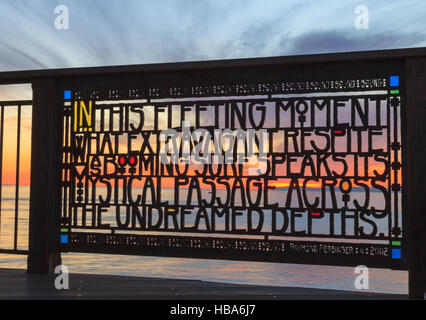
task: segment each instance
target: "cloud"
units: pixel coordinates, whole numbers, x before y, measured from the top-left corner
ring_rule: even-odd
[[[394,32],[392,33],[379,33],[362,35],[363,31],[359,31],[359,35],[348,34],[344,32],[329,30],[331,31],[314,32],[306,33],[295,38],[289,39],[290,46],[289,51],[293,54],[311,54],[316,53],[339,52],[373,50],[412,47],[421,46],[426,38],[426,32],[419,34],[407,34]]]
[[[0,2],[0,70],[13,70],[132,64],[252,57],[378,49],[385,49],[426,45],[426,23],[424,19],[425,7],[420,0],[410,0],[405,3],[379,4],[366,0],[365,4],[369,6],[371,17],[370,30],[359,31],[354,28],[354,9],[358,2],[354,0],[342,2],[337,0],[323,1],[270,0],[263,2],[251,0],[216,0],[212,1],[178,0],[153,1],[149,0],[104,1],[64,0],[18,0]],[[54,9],[59,4],[68,5],[70,14],[70,30],[59,31],[54,28]]]

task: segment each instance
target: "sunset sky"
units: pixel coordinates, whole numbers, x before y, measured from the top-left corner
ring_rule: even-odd
[[[423,0],[386,1],[292,0],[270,0],[262,2],[255,0],[209,0],[205,1],[189,0],[125,0],[90,0],[5,0],[0,3],[0,70],[15,70],[110,65],[252,57],[396,48],[426,46],[426,7]],[[69,9],[69,30],[57,30],[54,25],[55,15],[54,10],[57,5],[66,5]],[[355,28],[355,9],[356,5],[365,5],[369,10],[369,29],[359,30]]]
[[[415,47],[426,46],[426,7],[423,1],[328,1],[292,1],[270,0],[263,2],[248,0],[227,1],[223,0],[206,1],[184,0],[145,1],[131,0],[122,1],[82,0],[7,0],[0,3],[0,71],[132,64],[254,57]],[[16,140],[16,112],[6,110],[5,135],[5,152],[3,162],[3,184],[15,184]],[[30,127],[30,111],[23,109],[23,118],[21,158],[21,184],[29,183]],[[31,99],[31,91],[29,86],[0,87],[0,100]],[[57,5],[66,5],[69,9],[69,30],[56,30],[54,23],[56,16],[54,12]],[[354,11],[359,3],[369,8],[369,28],[364,30],[355,29],[354,22],[357,16]]]

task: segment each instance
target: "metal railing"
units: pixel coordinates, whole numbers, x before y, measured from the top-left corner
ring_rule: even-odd
[[[27,230],[20,230],[20,202],[21,198],[20,193],[20,169],[21,165],[22,127],[22,107],[32,107],[32,101],[28,100],[24,100],[20,101],[0,101],[0,239],[6,237],[12,240],[5,243],[1,243],[0,249],[0,253],[13,254],[28,254],[27,246],[28,236],[28,223],[23,223],[23,227],[27,228]],[[7,200],[13,202],[13,207],[10,209],[13,210],[12,224],[11,228],[6,229],[2,228],[2,214],[3,186],[4,158],[10,150],[5,150],[5,124],[9,117],[5,117],[5,112],[11,110],[16,111],[16,151],[15,174],[14,192],[13,193],[14,199],[8,198]],[[22,245],[19,245],[18,240],[21,231],[23,232],[25,238]],[[8,185],[11,187],[14,185]]]
[[[28,264],[28,271],[34,273],[51,273],[59,262],[62,251],[130,254],[267,261],[337,265],[352,265],[365,262],[381,268],[402,267],[409,270],[410,296],[422,298],[426,289],[425,216],[425,127],[426,48],[415,49],[234,60],[56,70],[41,70],[0,73],[0,84],[21,83],[32,83],[33,95],[31,175]],[[87,184],[95,184],[99,177],[107,181],[108,174],[92,174],[100,169],[98,164],[92,165],[95,169],[89,174],[89,156],[100,156],[83,152],[84,161],[73,154],[73,144],[65,137],[68,144],[64,144],[64,128],[72,124],[73,143],[80,141],[91,132],[105,134],[105,129],[97,130],[93,125],[97,119],[90,116],[108,107],[96,107],[96,101],[110,102],[115,100],[117,109],[124,110],[123,119],[131,112],[141,113],[141,104],[161,104],[164,98],[173,102],[198,98],[247,97],[260,94],[262,101],[276,102],[294,94],[314,96],[330,88],[335,92],[348,91],[347,96],[362,88],[385,96],[387,110],[395,110],[392,122],[399,126],[397,134],[391,137],[388,129],[388,156],[377,155],[376,161],[386,163],[386,171],[374,175],[385,176],[388,187],[386,194],[393,193],[394,221],[388,233],[379,231],[377,241],[387,235],[388,242],[373,251],[367,235],[357,250],[342,251],[333,256],[333,250],[325,246],[327,252],[318,255],[314,249],[315,244],[301,242],[302,246],[290,247],[296,251],[289,254],[287,239],[278,242],[267,234],[263,239],[240,244],[239,240],[207,237],[198,231],[198,237],[186,237],[177,227],[172,236],[133,234],[130,227],[123,231],[109,227],[109,234],[94,232],[79,232],[73,216],[62,208],[65,199],[68,207],[100,218],[104,209],[88,211]],[[15,211],[13,249],[1,252],[20,252],[17,238],[19,230],[18,200],[15,199]],[[132,165],[131,155],[112,152],[115,167]],[[326,129],[332,131],[335,136],[344,135],[348,127],[337,127],[327,124]],[[305,103],[301,103],[296,120],[302,124],[306,122]],[[353,107],[354,115],[363,118],[368,112],[356,103]],[[323,218],[323,211],[308,211],[303,207],[311,220]],[[347,181],[340,186],[345,196],[342,201],[347,202],[351,187]],[[383,217],[383,213],[372,208],[364,217]],[[19,170],[16,175],[15,198],[19,195]],[[100,220],[94,219],[96,227],[107,229]],[[343,244],[325,240],[327,245],[338,247]],[[392,223],[391,208],[386,207],[386,215]],[[397,108],[401,111],[400,125],[395,117]],[[121,134],[131,135],[133,131],[120,129]],[[299,249],[310,250],[305,254],[299,254]],[[161,107],[164,113],[172,108]],[[235,118],[244,118],[236,111]],[[379,120],[375,130],[382,127]],[[391,170],[395,179],[389,180]],[[276,130],[287,129],[277,125]],[[360,184],[366,190],[371,186]],[[201,219],[209,214],[202,212]],[[3,110],[11,101],[1,106]],[[90,109],[91,102],[94,106],[93,113]],[[136,218],[141,213],[134,210]],[[153,188],[150,182],[145,188]],[[120,105],[122,101],[134,100]],[[68,154],[68,163],[63,157]]]

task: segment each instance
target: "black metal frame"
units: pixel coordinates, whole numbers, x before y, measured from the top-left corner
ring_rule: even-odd
[[[19,207],[19,193],[20,161],[21,139],[21,112],[22,106],[31,106],[33,101],[24,100],[20,101],[0,101],[0,127],[1,125],[0,132],[0,236],[1,234],[1,213],[2,191],[2,182],[4,142],[4,119],[5,108],[10,107],[17,107],[17,133],[16,168],[15,198],[14,232],[13,243],[13,249],[8,249],[0,248],[0,253],[13,254],[20,254],[24,255],[28,254],[28,250],[24,250],[18,249],[18,245],[17,241],[18,239]]]
[[[403,181],[402,206],[404,210],[403,229],[405,233],[402,245],[403,258],[400,265],[390,265],[385,261],[371,261],[375,266],[400,268],[408,266],[410,277],[410,297],[422,298],[426,287],[426,255],[423,249],[426,244],[424,234],[426,220],[424,215],[425,199],[423,192],[426,179],[423,166],[426,160],[424,149],[426,142],[424,124],[426,120],[424,112],[426,73],[426,48],[375,51],[265,58],[161,64],[51,70],[41,70],[0,73],[0,84],[25,83],[32,82],[34,97],[32,167],[38,167],[31,174],[30,226],[28,272],[53,272],[54,266],[60,262],[59,240],[60,236],[59,205],[61,201],[61,180],[59,176],[62,150],[58,150],[62,140],[63,98],[63,90],[87,92],[95,90],[121,89],[149,87],[154,88],[191,87],[194,83],[205,86],[217,85],[228,86],[238,79],[238,83],[251,84],[257,82],[275,83],[281,81],[291,81],[347,79],[349,74],[352,79],[375,78],[393,73],[401,76],[401,112],[401,145],[394,144],[393,148],[402,147],[402,171]],[[298,254],[293,261],[289,256],[288,262],[345,264],[351,265],[360,263],[359,259],[326,260],[313,258],[306,262]],[[113,248],[106,248],[101,245],[108,240],[102,239],[97,245],[85,246],[85,251],[122,253],[119,244]],[[157,249],[145,251],[146,254],[176,255],[176,250]],[[204,250],[203,257],[218,257],[216,252]],[[234,252],[230,255],[222,254],[224,258],[234,258],[238,253]],[[191,255],[184,255],[195,257],[199,254],[193,250]],[[259,255],[263,261],[269,261],[267,257]],[[394,170],[400,166],[396,162]],[[127,253],[131,253],[127,245]],[[241,259],[250,260],[246,256]]]
[[[402,59],[394,59],[391,63],[387,61],[366,61],[361,64],[343,61],[323,64],[302,64],[240,65],[200,69],[196,68],[183,71],[165,70],[156,72],[116,75],[110,78],[94,76],[81,78],[68,78],[60,82],[57,95],[61,95],[64,90],[72,91],[71,106],[65,107],[64,122],[71,127],[73,102],[82,100],[86,102],[100,100],[122,100],[147,99],[146,105],[162,105],[153,99],[197,97],[266,95],[265,100],[273,100],[273,94],[302,93],[313,92],[305,89],[289,91],[290,84],[303,84],[308,81],[323,82],[337,80],[341,81],[354,80],[359,82],[363,79],[385,79],[391,75],[399,75],[401,80],[401,99],[404,100],[404,63]],[[390,241],[385,245],[374,245],[367,248],[364,244],[355,245],[346,243],[354,253],[348,256],[345,252],[341,256],[310,254],[302,255],[299,251],[291,252],[294,242],[290,241],[282,241],[282,248],[275,252],[261,249],[256,252],[238,249],[252,246],[255,240],[233,239],[217,239],[228,242],[226,246],[219,245],[211,238],[203,238],[205,243],[201,250],[199,238],[192,236],[156,236],[119,234],[119,228],[111,228],[108,235],[90,232],[90,228],[106,232],[106,228],[79,227],[71,223],[70,214],[64,214],[61,227],[68,230],[70,244],[62,245],[62,250],[84,252],[112,252],[126,254],[148,254],[153,255],[229,259],[286,262],[294,262],[320,264],[349,265],[360,262],[377,267],[406,268],[405,253],[402,260],[390,260],[393,240],[401,241],[400,237],[380,237]],[[75,194],[72,173],[73,161],[65,163],[68,178],[64,186],[64,194]],[[259,248],[274,242],[268,238],[277,234],[255,232],[250,235],[261,235],[262,239],[256,240]],[[328,242],[313,242],[301,240],[295,244],[307,246],[327,246]],[[68,158],[72,158],[72,145],[65,145],[64,151]],[[394,170],[400,170],[398,158],[391,162],[389,158],[389,168],[394,161]],[[385,252],[385,256],[369,256],[372,250]],[[180,243],[169,247],[165,244],[165,240]],[[343,88],[349,92],[361,90],[359,86],[351,89]],[[326,91],[337,92],[343,89],[337,87]],[[362,238],[355,236],[342,236],[343,239]],[[393,146],[398,149],[403,145],[400,141]],[[388,85],[382,85],[381,89],[390,90]],[[304,237],[299,235],[286,234],[285,236]],[[355,257],[361,254],[365,256],[361,260]],[[84,183],[88,187],[89,180],[87,176]],[[205,234],[198,230],[191,233]],[[159,132],[155,130],[151,130],[152,135]],[[323,129],[331,130],[333,125]],[[316,208],[323,212],[326,208]],[[72,131],[68,130],[69,134],[73,137]],[[220,232],[228,235],[232,232]],[[228,244],[234,242],[234,248]],[[84,190],[82,183],[80,193]],[[330,235],[322,237],[334,238]],[[397,180],[394,187],[398,188]],[[78,231],[85,228],[86,232]],[[247,97],[248,102],[254,102]],[[127,246],[123,243],[133,243]],[[370,237],[363,237],[366,241]]]

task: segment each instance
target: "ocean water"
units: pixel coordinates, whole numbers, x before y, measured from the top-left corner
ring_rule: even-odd
[[[340,267],[286,264],[191,259],[93,254],[69,253],[63,255],[63,264],[67,266],[71,273],[85,273],[181,279],[192,279],[242,284],[319,288],[356,291],[354,283],[356,276],[352,267]],[[369,269],[370,287],[368,291],[388,293],[407,294],[408,290],[408,272],[400,271],[381,269]],[[13,248],[13,234],[14,226],[15,204],[14,198],[15,186],[4,186],[2,190],[0,248]],[[19,194],[20,199],[19,206],[18,225],[19,235],[17,239],[18,249],[27,249],[29,192],[29,187],[21,186]],[[26,256],[0,254],[0,268],[11,268],[26,269]]]

